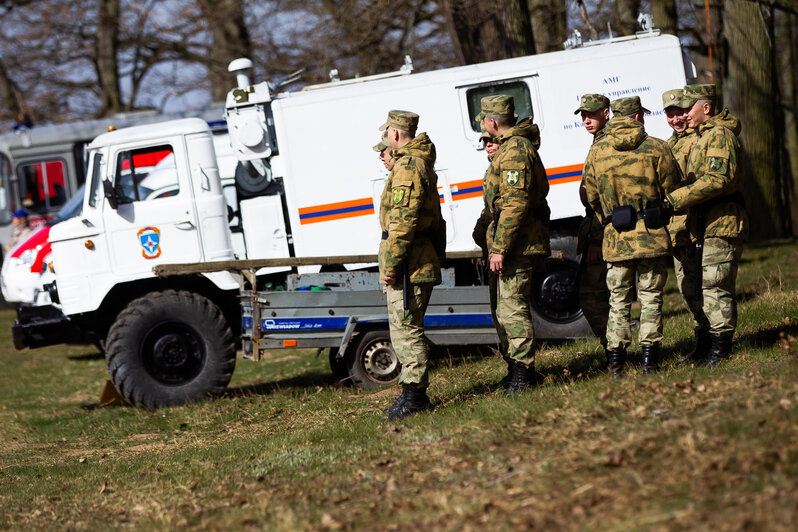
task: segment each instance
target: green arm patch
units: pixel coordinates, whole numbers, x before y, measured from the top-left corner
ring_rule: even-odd
[[[403,188],[394,188],[393,191],[392,199],[394,204],[401,204],[404,198],[405,194],[405,189]]]
[[[711,157],[709,161],[709,165],[708,166],[710,171],[715,172],[722,172],[726,165],[726,159],[719,157]]]

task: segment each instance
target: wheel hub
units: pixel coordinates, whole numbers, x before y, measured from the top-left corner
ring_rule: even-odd
[[[381,382],[389,382],[393,380],[398,376],[400,364],[396,355],[391,347],[389,342],[385,341],[378,341],[369,346],[365,351],[363,355],[363,365],[366,372],[373,380]]]
[[[147,372],[156,380],[166,385],[181,385],[191,381],[201,372],[205,359],[205,351],[199,335],[194,329],[182,323],[171,322],[155,326],[149,331],[142,342],[140,352]]]
[[[538,277],[537,286],[533,288],[533,299],[537,311],[544,317],[552,321],[563,323],[573,321],[581,316],[581,310],[579,305],[576,275],[577,265],[567,262],[556,269],[547,271],[542,277]]]

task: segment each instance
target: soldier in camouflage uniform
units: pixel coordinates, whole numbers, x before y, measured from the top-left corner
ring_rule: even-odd
[[[593,332],[599,339],[606,352],[606,329],[609,311],[609,292],[606,281],[607,266],[602,257],[603,229],[601,223],[587,200],[584,175],[580,187],[580,198],[585,208],[586,214],[579,227],[577,241],[577,252],[581,257],[579,275],[579,300],[583,313]],[[581,97],[579,106],[573,114],[580,114],[585,128],[593,137],[593,144],[605,134],[605,126],[609,119],[610,103],[608,98],[600,94],[586,94]]]
[[[394,404],[385,409],[389,420],[397,420],[431,407],[426,391],[428,384],[428,353],[423,327],[424,317],[433,286],[441,282],[441,265],[445,256],[445,224],[442,219],[437,188],[437,176],[433,169],[436,156],[435,148],[426,133],[415,134],[419,118],[417,114],[405,111],[391,110],[384,126],[395,164],[389,175],[381,198],[379,219],[382,230],[382,238],[379,249],[379,266],[381,277],[386,286],[389,323],[392,345],[402,365],[401,380],[403,391]]]
[[[533,385],[534,367],[534,329],[531,318],[531,285],[533,271],[542,268],[545,257],[550,255],[548,228],[549,209],[546,200],[549,187],[546,173],[531,137],[538,131],[529,118],[516,125],[513,97],[508,95],[486,96],[481,100],[483,123],[488,134],[498,139],[501,146],[492,159],[484,180],[483,193],[485,208],[477,224],[478,228],[488,222],[485,238],[491,272],[498,277],[497,284],[496,328],[506,336],[508,344],[507,356],[513,361],[511,380],[505,394],[514,396]]]
[[[667,201],[676,210],[690,209],[688,227],[701,255],[697,270],[701,272],[702,308],[709,325],[710,345],[707,363],[711,368],[729,356],[737,319],[735,285],[738,266],[750,225],[742,196],[739,192],[744,176],[743,152],[737,137],[741,128],[739,120],[726,109],[718,113],[716,87],[712,83],[685,86],[684,97],[691,106],[687,118],[688,126],[694,129],[697,136],[687,162],[686,186],[667,195]]]
[[[614,115],[605,127],[607,133],[592,145],[584,169],[584,182],[589,203],[604,223],[603,258],[608,262],[607,283],[610,293],[610,310],[607,328],[608,363],[613,378],[620,377],[627,348],[631,342],[630,314],[636,275],[638,297],[642,306],[639,339],[643,355],[644,374],[657,369],[663,327],[661,310],[664,286],[667,278],[666,256],[670,254],[671,246],[662,206],[665,194],[676,189],[681,183],[681,172],[666,143],[659,139],[648,137],[643,128],[644,113],[650,112],[641,106],[639,96],[614,100],[611,104]]]
[[[678,289],[694,319],[695,346],[685,357],[686,362],[705,359],[710,347],[708,322],[702,308],[701,298],[697,297],[695,284],[696,274],[695,247],[691,240],[687,225],[687,210],[673,212],[668,227],[673,247],[674,270]],[[693,129],[687,126],[687,114],[691,103],[683,98],[684,88],[668,90],[662,95],[663,107],[667,122],[674,132],[667,142],[685,177],[687,173],[687,159],[697,138]]]
[[[491,388],[506,388],[511,384],[515,362],[508,354],[509,343],[505,329],[500,325],[496,313],[498,301],[498,275],[488,269],[490,302],[492,318],[495,325],[499,339],[500,354],[507,365],[507,373],[500,381],[494,384]],[[486,263],[488,259],[487,231],[491,220],[490,209],[486,206],[483,210],[472,233],[472,238],[482,250]],[[491,137],[485,129],[484,120],[484,114],[480,113],[477,117],[482,131],[480,138],[483,142],[490,163],[501,145],[496,137]],[[527,117],[517,124],[520,133],[531,141],[537,151],[540,146],[540,134],[538,126],[532,122],[532,117]],[[490,164],[483,177],[483,191],[487,186],[487,179],[490,168]]]
[[[381,139],[379,143],[372,147],[374,151],[378,152],[380,161],[384,164],[385,168],[390,172],[393,168],[395,161],[391,154],[391,147],[387,141],[387,132],[384,132]]]

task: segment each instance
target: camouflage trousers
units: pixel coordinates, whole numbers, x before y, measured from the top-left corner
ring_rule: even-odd
[[[641,305],[639,340],[640,345],[650,345],[661,343],[663,336],[662,309],[663,291],[667,278],[667,270],[665,256],[648,259],[636,259],[625,261],[608,263],[607,278],[607,285],[610,292],[610,308],[607,327],[607,350],[626,350],[631,342],[631,329],[630,325],[631,309],[635,291],[635,279],[637,275],[637,295]]]
[[[542,266],[542,259],[529,257],[509,258],[505,257],[504,268],[498,276],[497,289],[497,299],[495,324],[500,338],[505,337],[507,341],[507,358],[522,363],[527,366],[533,366],[535,353],[534,346],[535,335],[534,328],[531,318],[531,296],[532,274]]]
[[[735,331],[737,319],[736,288],[736,279],[743,248],[742,240],[716,237],[707,237],[704,241],[704,245],[702,257],[702,281],[703,311],[709,324],[709,331],[714,334],[721,334]]]
[[[397,287],[388,285],[386,289],[389,327],[392,346],[402,366],[399,383],[414,384],[421,388],[426,388],[429,384],[427,367],[428,361],[428,349],[424,333],[424,318],[433,288],[431,283],[412,284],[412,296],[408,295],[408,309],[404,310],[402,284]]]
[[[606,347],[606,334],[609,309],[609,291],[607,285],[607,263],[601,262],[597,264],[585,264],[580,274],[579,287],[579,301],[584,315],[593,332],[599,339],[602,345]]]
[[[695,293],[696,273],[697,266],[695,256],[695,246],[691,244],[675,247],[673,254],[674,269],[677,287],[694,319],[694,326],[709,329],[709,324],[703,309],[701,296],[697,298]]]
[[[497,334],[499,338],[499,349],[503,359],[509,362],[509,358],[507,354],[509,342],[504,328],[498,325],[497,310],[498,301],[497,300],[498,282],[499,276],[492,271],[488,271],[489,279],[489,289],[491,313],[493,321],[496,326]]]

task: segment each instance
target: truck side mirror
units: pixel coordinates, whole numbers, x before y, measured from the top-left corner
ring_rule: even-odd
[[[103,182],[104,195],[108,202],[111,208],[115,210],[118,208],[118,198],[116,194],[116,191],[112,183],[106,178]]]

